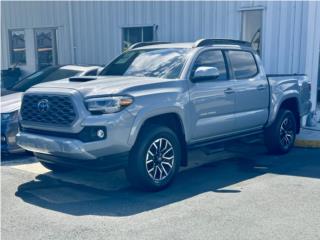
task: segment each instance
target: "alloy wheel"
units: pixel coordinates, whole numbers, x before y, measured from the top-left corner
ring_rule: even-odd
[[[169,176],[173,170],[174,163],[175,159],[174,150],[172,145],[168,139],[164,138],[159,138],[152,142],[147,151],[145,162],[146,164],[146,168],[149,176],[153,181],[158,182],[163,180]]]
[[[280,141],[281,145],[285,148],[287,148],[293,143],[294,139],[294,125],[292,121],[288,118],[285,118],[282,122],[280,128]]]

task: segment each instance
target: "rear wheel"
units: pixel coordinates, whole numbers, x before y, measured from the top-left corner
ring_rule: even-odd
[[[143,129],[131,153],[128,166],[126,170],[127,176],[129,180],[133,185],[133,186],[143,190],[152,191],[158,191],[168,186],[173,180],[178,171],[181,160],[181,150],[179,140],[176,134],[170,129],[166,127],[155,125],[149,125]]]
[[[39,160],[40,163],[46,168],[52,171],[53,172],[65,172],[70,171],[73,169],[70,167],[68,167],[53,163],[49,163],[44,161]]]
[[[297,125],[295,117],[292,111],[284,109],[280,109],[278,115],[276,119],[272,125],[266,129],[265,134],[265,143],[270,153],[279,154],[283,154],[289,152],[293,146],[295,141],[296,133],[296,127]]]

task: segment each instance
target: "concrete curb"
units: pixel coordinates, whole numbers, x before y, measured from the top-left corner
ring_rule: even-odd
[[[320,134],[319,127],[315,127],[317,128],[302,128],[300,133],[297,137],[294,145],[297,147],[308,148],[320,148]]]
[[[320,139],[319,141],[315,140],[303,140],[297,139],[295,142],[294,146],[304,148],[320,148]]]

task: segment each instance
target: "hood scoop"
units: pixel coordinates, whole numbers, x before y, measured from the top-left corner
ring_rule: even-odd
[[[85,82],[95,80],[98,78],[91,76],[82,76],[80,77],[70,77],[69,80],[71,82]]]

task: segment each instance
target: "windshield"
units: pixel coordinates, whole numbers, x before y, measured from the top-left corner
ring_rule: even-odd
[[[62,66],[61,68],[47,68],[43,70],[39,71],[36,72],[23,79],[13,86],[11,90],[14,91],[24,92],[25,91],[33,86],[37,84],[46,82],[53,81],[79,75],[81,71],[66,69],[65,70]]]
[[[161,78],[174,79],[179,78],[188,54],[191,49],[147,49],[143,50],[135,50],[124,53],[117,58],[106,67],[100,74],[101,75],[106,76],[110,75],[117,76],[127,76],[150,77],[156,77]]]

